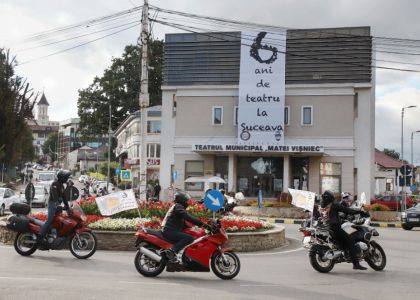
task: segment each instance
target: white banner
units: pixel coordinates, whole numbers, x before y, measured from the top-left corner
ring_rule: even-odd
[[[284,115],[285,93],[285,62],[286,40],[286,31],[277,33],[267,32],[241,32],[241,41],[240,75],[239,90],[238,129],[238,144],[246,145],[257,144],[284,145]]]
[[[138,205],[134,193],[132,189],[128,190],[120,191],[110,194],[96,198],[96,202],[100,211],[103,216],[109,216],[120,212],[136,208],[138,208]]]
[[[314,208],[315,200],[315,193],[307,191],[298,190],[292,189],[288,189],[292,197],[292,205],[299,207],[312,212]]]

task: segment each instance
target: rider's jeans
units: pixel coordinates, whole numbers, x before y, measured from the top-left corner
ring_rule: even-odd
[[[45,236],[49,229],[53,221],[57,208],[57,203],[53,201],[49,201],[48,204],[48,216],[47,220],[40,230],[40,236],[41,238],[45,237]]]
[[[165,228],[163,231],[163,236],[168,240],[174,243],[173,247],[171,249],[176,253],[178,252],[186,246],[192,243],[194,240],[193,236],[190,235],[183,232],[169,229]]]

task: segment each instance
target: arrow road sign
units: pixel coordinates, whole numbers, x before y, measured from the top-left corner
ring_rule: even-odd
[[[204,199],[204,203],[206,207],[210,210],[215,211],[219,210],[223,207],[224,203],[224,197],[222,193],[216,190],[210,190],[206,195]]]

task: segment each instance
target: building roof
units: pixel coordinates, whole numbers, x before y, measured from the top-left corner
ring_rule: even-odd
[[[379,149],[375,149],[375,163],[385,168],[399,168],[402,166],[402,162],[393,158],[392,157],[387,155],[383,152],[378,150]]]
[[[49,106],[49,104],[46,98],[44,93],[43,93],[40,100],[37,105],[45,105]]]

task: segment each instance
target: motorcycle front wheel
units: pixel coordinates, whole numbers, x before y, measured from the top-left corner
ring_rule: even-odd
[[[18,253],[23,256],[28,256],[32,254],[37,250],[36,238],[33,233],[28,232],[26,233],[18,233],[15,238],[14,243],[14,247],[17,253]]]
[[[70,243],[70,251],[72,255],[79,259],[86,259],[90,257],[96,252],[97,246],[97,240],[95,235],[91,232],[80,232],[82,233],[76,234],[71,238]]]
[[[136,255],[135,258],[134,263],[136,268],[139,273],[146,277],[155,277],[162,273],[164,270],[166,265],[163,259],[159,262],[157,262],[151,259],[142,253],[138,250]],[[157,253],[157,248],[151,245],[148,244],[144,244],[141,246],[153,252]]]
[[[386,257],[385,253],[383,249],[379,244],[374,241],[373,240],[370,244],[371,248],[365,258],[365,260],[371,268],[375,270],[376,271],[381,271],[385,268],[386,264]]]
[[[231,252],[227,252],[223,253],[220,252],[212,256],[211,261],[211,267],[216,276],[222,279],[227,280],[232,279],[237,276],[240,270],[240,262],[239,258],[235,253]]]
[[[322,258],[324,254],[318,250],[311,250],[309,253],[310,262],[312,267],[319,272],[323,273],[327,273],[331,271],[333,269],[334,265],[335,264],[333,260],[327,259],[329,260],[326,260]]]

